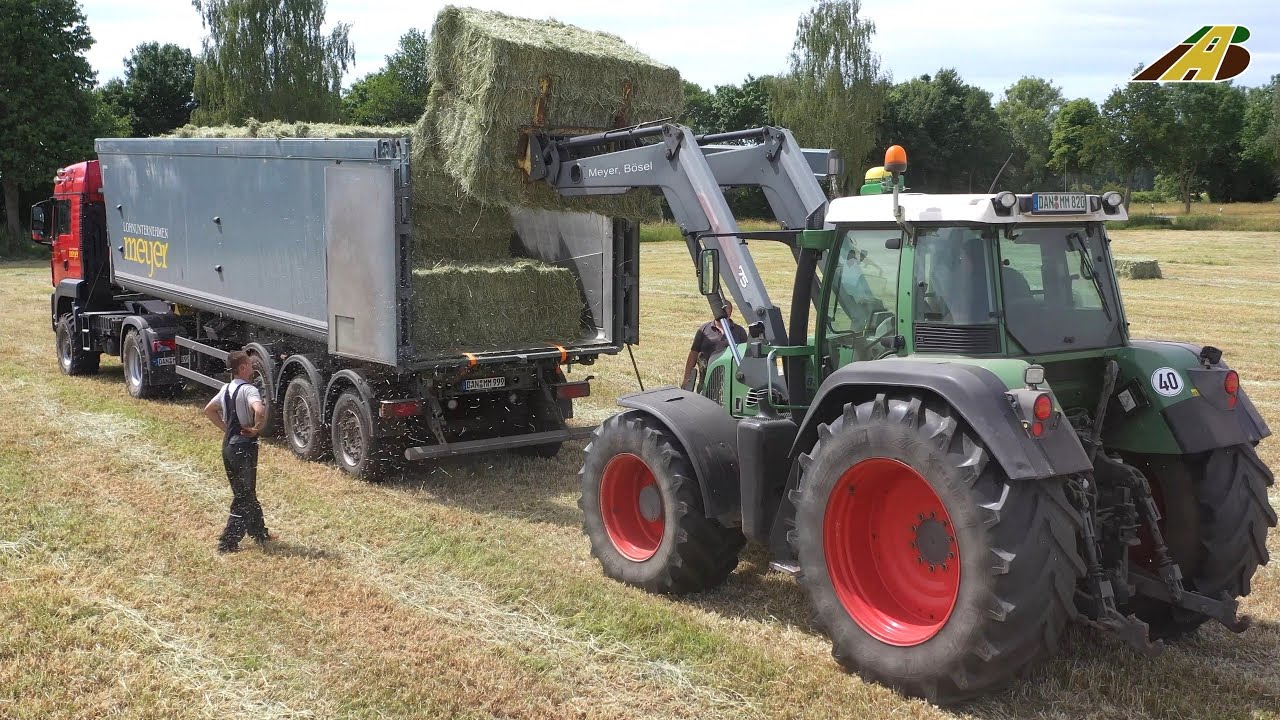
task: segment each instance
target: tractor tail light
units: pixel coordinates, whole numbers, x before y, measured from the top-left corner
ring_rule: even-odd
[[[380,417],[386,419],[404,418],[419,414],[421,410],[421,403],[417,400],[397,400],[391,401],[385,400],[380,402],[379,413]]]
[[[1238,402],[1237,393],[1240,385],[1238,373],[1233,370],[1229,370],[1224,379],[1224,389],[1227,394],[1227,404],[1229,409],[1234,409]]]
[[[1050,397],[1046,392],[1037,396],[1033,405],[1033,415],[1036,421],[1044,421],[1050,418],[1052,410],[1052,403]]]
[[[558,400],[568,400],[586,397],[590,396],[590,386],[588,381],[579,381],[560,384],[555,386],[555,395]]]

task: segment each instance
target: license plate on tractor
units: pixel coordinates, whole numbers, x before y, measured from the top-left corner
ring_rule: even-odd
[[[1037,214],[1087,214],[1089,210],[1088,196],[1083,193],[1032,193],[1032,207],[1031,212]]]
[[[500,389],[506,386],[507,378],[501,377],[479,378],[463,380],[462,387],[463,391],[480,391]]]

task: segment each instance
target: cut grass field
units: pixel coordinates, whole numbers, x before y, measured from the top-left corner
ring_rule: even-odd
[[[1130,221],[1120,226],[1134,229],[1145,227],[1162,226],[1179,230],[1208,231],[1254,231],[1269,232],[1280,231],[1280,202],[1244,203],[1215,203],[1205,202],[1192,203],[1190,214],[1184,213],[1184,206],[1179,203],[1132,203],[1129,209]]]
[[[1251,718],[1280,716],[1280,564],[1260,570],[1244,607],[1256,624],[1242,637],[1212,625],[1152,661],[1136,656],[1115,638],[1076,627],[1062,653],[1006,692],[964,707],[941,709],[841,673],[829,655],[829,642],[811,626],[804,594],[792,579],[766,572],[766,557],[751,550],[723,588],[684,600],[650,596],[602,577],[579,528],[576,471],[583,457],[580,443],[549,462],[501,454],[420,466],[384,486],[361,484],[331,466],[300,462],[278,443],[263,446],[258,485],[270,527],[283,538],[271,548],[222,557],[212,551],[229,502],[215,430],[201,418],[202,390],[172,401],[141,402],[127,397],[117,361],[104,361],[100,376],[68,379],[57,371],[47,314],[48,266],[31,263],[0,266],[0,484],[0,718],[190,717],[761,718],[975,717]],[[1280,427],[1280,233],[1188,233],[1116,232],[1116,253],[1159,258],[1167,279],[1121,283],[1135,336],[1196,340],[1221,346],[1265,416]],[[681,243],[646,243],[642,248],[642,344],[635,350],[646,387],[678,381],[692,332],[707,314]],[[614,397],[637,387],[626,354],[574,372],[596,374],[592,397],[579,405],[581,420],[594,423],[611,414]],[[785,304],[792,264],[784,249],[754,243],[766,280]],[[1280,469],[1280,442],[1263,444],[1263,459]]]

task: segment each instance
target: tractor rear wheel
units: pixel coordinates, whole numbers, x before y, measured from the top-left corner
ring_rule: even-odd
[[[1077,551],[1078,512],[1067,500],[1063,478],[1011,481],[974,434],[948,406],[919,397],[878,395],[874,401],[846,405],[836,421],[819,427],[819,440],[810,454],[801,458],[803,473],[796,494],[796,528],[789,536],[800,562],[800,579],[809,596],[818,621],[833,641],[833,655],[844,668],[908,694],[951,703],[985,693],[1010,681],[1031,664],[1053,653],[1074,610],[1073,591],[1085,569]]]
[[[700,489],[687,453],[661,423],[642,413],[626,412],[610,418],[596,430],[587,448],[580,476],[582,494],[579,502],[593,555],[600,561],[605,575],[654,593],[681,594],[711,589],[723,583],[738,564],[738,553],[745,541],[741,531],[704,516]]]
[[[1249,594],[1252,575],[1270,559],[1265,543],[1268,531],[1277,524],[1277,517],[1267,498],[1267,488],[1275,483],[1271,474],[1250,446],[1239,445],[1215,450],[1199,458],[1147,455],[1130,460],[1146,474],[1163,516],[1160,525],[1172,558],[1181,567],[1185,587],[1217,599],[1223,592],[1235,599]],[[1129,609],[1149,625],[1152,638],[1173,639],[1193,633],[1208,617],[1147,598],[1138,598]],[[1152,572],[1150,556],[1141,545],[1130,555],[1136,567]]]

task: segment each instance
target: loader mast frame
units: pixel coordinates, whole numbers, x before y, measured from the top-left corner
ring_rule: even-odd
[[[728,286],[748,325],[761,325],[766,343],[778,347],[793,344],[798,319],[801,334],[807,325],[816,262],[803,259],[810,254],[815,261],[819,251],[795,248],[801,271],[795,286],[807,290],[793,300],[792,327],[789,334],[780,310],[773,304],[721,188],[735,186],[761,186],[778,222],[787,230],[822,229],[828,201],[817,178],[840,172],[843,163],[834,151],[802,149],[788,130],[769,127],[718,134],[697,135],[686,126],[661,124],[560,139],[536,135],[531,142],[531,180],[544,180],[565,196],[612,195],[639,188],[660,189],[684,235],[694,263],[701,248],[719,251],[722,288]],[[723,320],[724,296],[720,290],[707,295],[713,316]],[[750,145],[724,145],[747,140],[756,141]],[[803,306],[802,318],[793,311]]]

